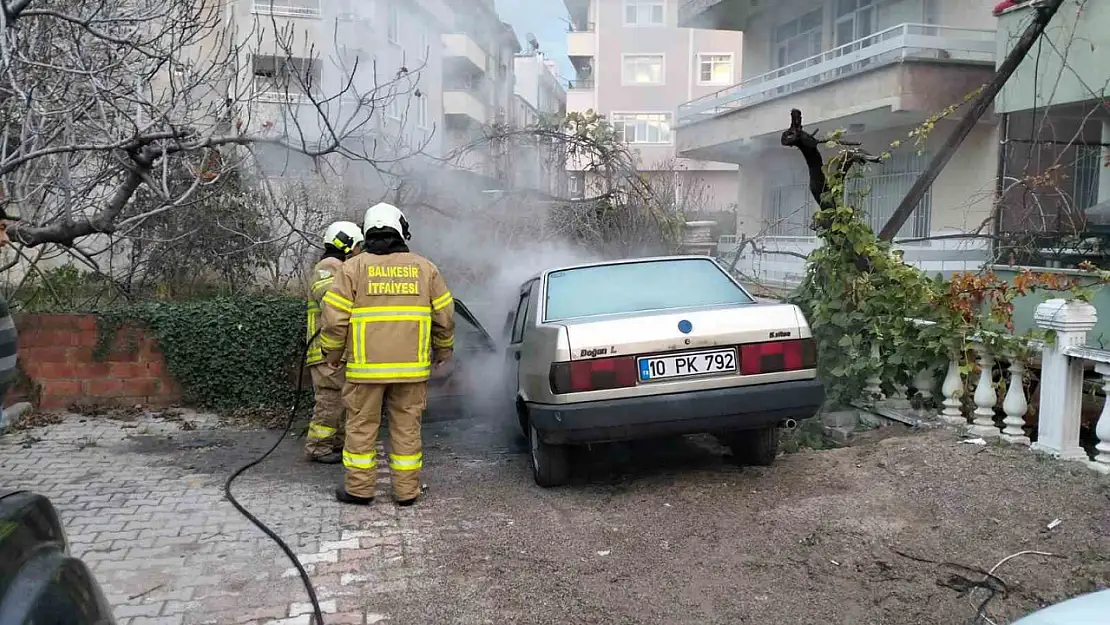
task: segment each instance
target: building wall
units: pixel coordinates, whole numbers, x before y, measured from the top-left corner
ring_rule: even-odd
[[[1093,100],[1105,97],[1110,78],[1110,29],[1110,2],[1090,0],[1065,0],[1044,35],[1048,42],[1033,49],[1001,91],[995,103],[996,111],[1004,113]],[[1030,10],[1024,7],[1011,10],[997,18],[998,63],[1001,63],[1032,19]]]
[[[322,94],[335,95],[350,82],[349,99],[343,103],[335,101],[318,108],[309,104],[293,104],[255,99],[239,114],[249,126],[271,124],[292,126],[293,115],[310,142],[322,136],[325,117],[334,127],[355,121],[368,133],[383,130],[389,134],[403,134],[404,148],[430,143],[424,148],[431,154],[441,153],[441,140],[432,130],[442,125],[443,54],[440,35],[446,26],[442,20],[444,6],[441,0],[387,1],[355,5],[351,11],[340,16],[334,3],[322,2],[320,15],[290,16],[256,12],[253,0],[238,0],[230,17],[245,57],[241,61],[242,70],[234,91],[248,95],[254,80],[251,56],[256,55],[284,56],[284,52],[278,44],[274,32],[293,32],[293,53],[306,59],[315,54],[319,67]],[[390,41],[387,23],[391,1],[400,12],[399,29],[394,41]],[[371,114],[371,107],[354,105],[350,99],[375,95],[376,104],[372,113],[372,123],[362,124]],[[418,123],[416,91],[426,100],[427,123]],[[388,99],[396,99],[396,107],[385,106]]]
[[[999,147],[998,128],[994,125],[981,125],[973,131],[930,189],[928,225],[926,230],[914,233],[911,226],[902,232],[902,238],[954,233],[978,229],[990,216],[994,201]],[[780,216],[785,209],[806,228],[790,230],[789,236],[810,238],[815,235],[808,230],[809,218],[817,208],[808,190],[808,173],[800,153],[794,149],[769,149],[758,158],[742,164],[737,204],[738,233],[750,236],[776,236],[784,234],[772,208],[772,193],[787,184],[795,187],[789,193],[779,190]],[[865,172],[874,178],[858,184],[871,190],[867,197],[850,196],[853,203],[865,202],[888,215],[898,204],[909,187],[952,131],[956,122],[942,121],[934,129],[928,141],[917,147],[908,136],[913,126],[847,135],[844,139],[860,143],[873,154],[888,150],[895,140],[903,144],[893,152],[899,159],[900,168],[882,169],[873,164]],[[886,220],[876,215],[874,228],[882,227]],[[835,152],[824,150],[825,158],[831,157]]]
[[[592,91],[584,93],[572,91],[568,94],[568,110],[583,110],[590,108],[612,119],[614,113],[661,113],[671,115],[671,140],[666,143],[633,143],[630,147],[640,167],[646,170],[673,169],[706,173],[702,178],[712,182],[714,189],[712,195],[719,204],[711,209],[732,206],[738,183],[735,164],[730,164],[677,158],[673,131],[677,106],[689,100],[727,87],[740,79],[744,34],[737,32],[700,30],[677,28],[680,0],[666,0],[664,25],[625,26],[625,5],[623,0],[595,0],[591,5],[588,21],[595,24],[591,79],[594,86]],[[625,85],[623,78],[624,56],[637,54],[663,54],[663,85]],[[732,56],[732,75],[728,81],[710,85],[698,84],[698,54],[727,54]]]

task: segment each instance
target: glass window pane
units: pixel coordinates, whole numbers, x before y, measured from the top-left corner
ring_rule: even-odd
[[[651,8],[651,19],[653,24],[660,24],[660,25],[664,23],[664,7],[661,5],[653,5]]]
[[[753,302],[716,264],[707,259],[684,259],[640,262],[557,271],[548,276],[545,320],[549,322],[578,317],[643,311],[705,306],[749,304]],[[673,288],[680,283],[684,288]]]
[[[637,24],[637,5],[631,2],[626,5],[625,10],[625,20],[627,24]]]

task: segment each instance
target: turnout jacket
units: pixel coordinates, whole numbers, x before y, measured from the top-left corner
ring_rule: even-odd
[[[383,384],[426,381],[430,376],[433,349],[439,361],[450,358],[454,343],[454,300],[438,269],[431,261],[410,251],[382,255],[362,253],[345,262],[323,298],[321,345],[325,354],[343,349],[346,357],[346,377],[348,382]]]
[[[322,363],[325,359],[317,332],[320,328],[319,324],[322,300],[334,280],[336,274],[342,269],[343,261],[337,258],[329,256],[322,259],[315,265],[311,277],[312,281],[308,291],[307,324],[307,338],[309,345],[306,361],[306,365],[312,366]]]

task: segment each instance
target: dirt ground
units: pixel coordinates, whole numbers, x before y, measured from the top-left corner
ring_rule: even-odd
[[[1033,550],[1062,556],[1019,555],[996,569],[996,587],[1007,591],[990,601],[986,614],[1000,624],[1062,599],[1110,586],[1110,482],[1080,467],[1036,456],[1023,449],[963,444],[953,431],[910,432],[900,427],[871,432],[850,448],[785,455],[772,468],[736,468],[711,440],[689,439],[596,450],[582,458],[578,485],[547,491],[533,486],[522,442],[510,426],[456,422],[433,427],[429,453],[438,459],[426,472],[442,517],[468,522],[460,532],[443,535],[431,553],[433,586],[388,608],[396,620],[429,623],[690,623],[907,624],[971,622],[987,590],[960,595],[960,581],[984,582],[986,571],[1011,554]]]
[[[1078,465],[1038,456],[1023,448],[963,444],[953,430],[910,431],[899,425],[870,432],[848,448],[785,454],[770,468],[736,468],[711,438],[691,438],[595,448],[578,455],[575,484],[543,490],[532,483],[525,446],[511,419],[480,419],[465,413],[440,412],[425,428],[425,498],[413,509],[398,510],[384,497],[369,508],[340,506],[331,495],[342,468],[307,464],[299,456],[300,441],[288,438],[273,457],[247,474],[234,486],[247,506],[288,539],[308,565],[335,623],[652,625],[766,623],[830,625],[970,624],[988,591],[965,589],[1013,553],[1039,550],[1059,557],[1024,554],[999,565],[990,584],[1002,591],[986,607],[991,623],[1008,623],[1044,605],[1110,586],[1110,480]],[[39,489],[60,504],[70,537],[79,543],[126,624],[306,623],[304,593],[275,546],[234,512],[219,490],[230,471],[269,447],[276,432],[179,419],[132,423],[74,417],[0,438],[0,474],[18,486]]]

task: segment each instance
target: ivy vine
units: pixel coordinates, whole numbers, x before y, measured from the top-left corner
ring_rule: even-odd
[[[1089,300],[1092,290],[1080,277],[1025,271],[1010,282],[991,274],[956,274],[949,280],[930,276],[903,261],[902,255],[876,236],[859,210],[850,205],[845,190],[848,179],[861,175],[860,168],[890,159],[890,151],[874,157],[855,145],[841,141],[842,131],[833,132],[821,141],[802,130],[800,112],[792,111],[793,125],[783,136],[782,145],[801,149],[810,167],[811,189],[820,206],[812,222],[821,244],[808,256],[804,280],[789,298],[807,314],[817,343],[819,373],[833,405],[841,406],[867,399],[865,391],[868,378],[878,377],[886,394],[911,386],[918,372],[930,371],[935,381],[951,359],[967,353],[977,344],[984,345],[995,355],[1013,359],[1028,359],[1031,340],[1052,341],[1052,337],[1037,329],[1017,336],[1012,319],[1014,298],[1038,291],[1060,292],[1070,299]],[[1085,264],[1086,279],[1100,285],[1110,282],[1110,273]],[[956,110],[951,107],[908,136],[919,141],[940,118]],[[838,152],[822,165],[817,147],[821,142]],[[895,141],[890,150],[899,148],[902,143]],[[975,360],[959,357],[960,362],[969,363]],[[973,365],[964,364],[965,375]]]
[[[287,405],[293,399],[305,329],[305,305],[303,300],[274,296],[221,298],[183,302],[164,301],[138,302],[98,313],[99,334],[94,356],[102,360],[118,341],[120,329],[132,323],[149,329],[158,342],[169,371],[182,387],[184,402],[198,408],[226,411]],[[133,349],[132,342],[124,349]]]

